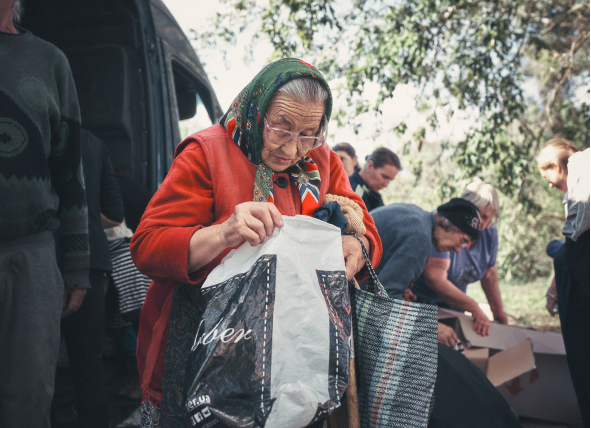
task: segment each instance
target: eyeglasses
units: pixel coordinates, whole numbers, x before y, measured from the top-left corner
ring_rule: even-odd
[[[320,125],[321,129],[318,133],[318,136],[313,136],[297,135],[284,129],[270,127],[265,117],[264,122],[270,140],[273,144],[281,146],[295,140],[297,144],[298,151],[303,152],[308,152],[322,145],[326,139],[327,130],[325,118],[323,118]]]

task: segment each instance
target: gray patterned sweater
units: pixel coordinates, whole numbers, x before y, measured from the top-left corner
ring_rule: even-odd
[[[65,286],[89,288],[88,278],[89,256],[87,208],[80,149],[80,117],[76,91],[68,62],[64,54],[53,45],[36,37],[26,30],[19,28],[22,34],[0,33],[0,241],[6,241],[47,231],[58,231],[59,250],[64,262],[62,270]]]

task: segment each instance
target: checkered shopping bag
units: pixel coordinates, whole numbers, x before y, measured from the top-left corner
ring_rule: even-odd
[[[357,289],[350,285],[359,405],[361,424],[362,428],[386,427],[423,428],[427,426],[433,403],[433,394],[437,371],[437,308],[433,305],[415,303],[389,298],[371,266],[367,252],[363,248],[370,276],[367,282],[367,291]]]

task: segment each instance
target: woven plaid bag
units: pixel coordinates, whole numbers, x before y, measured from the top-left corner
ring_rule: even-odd
[[[361,290],[350,284],[358,393],[361,428],[388,427],[427,427],[433,403],[432,399],[437,372],[437,306],[410,302],[389,298],[372,268],[367,252],[362,244],[368,270],[367,291]]]

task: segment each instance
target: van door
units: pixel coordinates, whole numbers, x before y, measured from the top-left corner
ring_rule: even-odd
[[[174,148],[180,142],[179,119],[195,114],[194,107],[198,95],[206,107],[209,118],[213,124],[221,115],[221,109],[206,74],[188,40],[161,0],[27,0],[22,25],[35,35],[58,46],[68,57],[78,92],[83,127],[88,128],[107,144],[114,167],[130,171],[133,180],[154,192],[162,182],[171,165]]]

